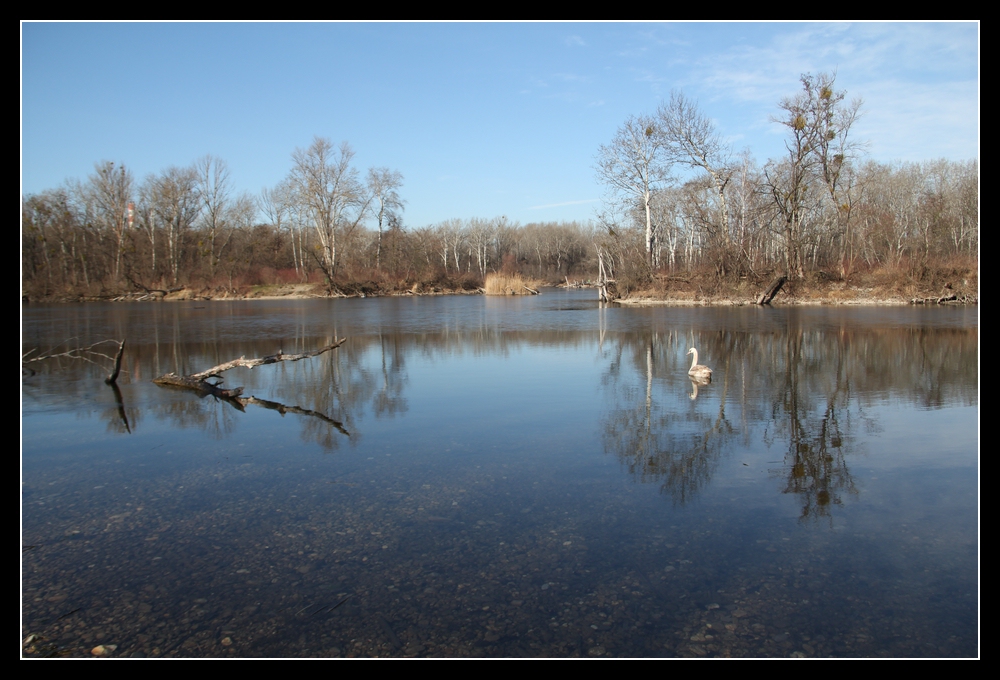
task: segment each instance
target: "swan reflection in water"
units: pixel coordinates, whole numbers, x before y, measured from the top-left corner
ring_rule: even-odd
[[[711,380],[703,380],[699,379],[691,378],[692,391],[689,395],[689,398],[692,402],[698,398],[698,394],[699,386],[704,386],[710,384]]]

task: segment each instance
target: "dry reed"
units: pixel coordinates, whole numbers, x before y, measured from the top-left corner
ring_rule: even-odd
[[[523,278],[520,274],[491,273],[486,275],[485,279],[484,290],[487,295],[514,295],[537,294],[538,287],[541,285],[538,281]]]

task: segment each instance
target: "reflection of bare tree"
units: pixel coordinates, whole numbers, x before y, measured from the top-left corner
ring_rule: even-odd
[[[802,518],[830,517],[830,505],[841,505],[843,493],[857,494],[857,490],[846,463],[845,453],[850,453],[849,448],[844,446],[845,440],[840,430],[834,398],[831,399],[817,432],[810,438],[789,441],[789,452],[786,456],[786,465],[788,476],[785,492],[798,494],[803,501]],[[797,424],[798,431],[802,433],[802,424]]]
[[[790,324],[784,339],[784,353],[776,342],[770,357],[776,367],[781,367],[781,379],[775,382],[771,393],[774,434],[780,431],[787,446],[784,470],[787,480],[784,492],[797,494],[802,500],[802,519],[830,517],[831,506],[842,504],[844,493],[856,494],[857,490],[847,465],[845,454],[851,452],[850,442],[854,439],[842,431],[840,421],[841,411],[851,417],[850,378],[846,354],[848,350],[843,334],[825,334],[811,339],[806,348],[806,333],[796,324]],[[804,381],[811,384],[804,391],[800,383]]]
[[[370,399],[374,389],[374,376],[364,366],[358,350],[361,344],[352,340],[342,346],[337,353],[326,356],[319,360],[295,368],[282,384],[276,385],[274,390],[278,398],[285,400],[296,398],[303,407],[324,414],[340,423],[343,428],[352,433],[352,441],[356,443],[360,435],[357,423],[359,408]],[[303,440],[316,442],[328,451],[339,447],[342,437],[326,423],[313,419],[308,419],[302,423],[301,436]]]
[[[878,427],[867,414],[867,403],[889,397],[932,407],[957,401],[977,403],[977,341],[975,329],[859,329],[849,321],[842,326],[803,324],[796,312],[783,313],[785,328],[765,333],[756,331],[718,331],[683,340],[674,333],[621,334],[604,339],[608,364],[604,378],[610,407],[602,425],[605,449],[614,455],[641,481],[656,481],[678,502],[685,502],[709,481],[722,454],[740,441],[750,447],[754,439],[786,450],[784,464],[776,473],[785,478],[784,491],[801,498],[803,518],[831,517],[831,509],[858,491],[848,463],[856,448],[856,430]],[[686,392],[689,383],[681,356],[688,345],[697,343],[712,360],[716,379],[711,386],[694,385]],[[727,408],[739,414],[732,423],[727,416]]]
[[[678,362],[670,358],[682,345],[679,336],[651,334],[621,336],[603,382],[617,403],[603,422],[603,439],[605,450],[616,456],[629,472],[643,482],[660,482],[662,490],[679,503],[686,503],[710,480],[726,441],[734,431],[725,418],[725,396],[721,399],[717,415],[712,416],[694,409],[677,389],[688,381],[685,369],[678,371]],[[622,358],[626,349],[632,353],[632,364],[637,374],[634,378],[622,369]]]
[[[379,340],[381,359],[381,386],[375,396],[373,407],[376,417],[387,416],[391,417],[406,412],[408,408],[407,400],[403,395],[403,388],[407,384],[408,379],[404,370],[405,352],[401,346],[398,335],[387,336],[380,334]],[[389,361],[387,366],[387,353]]]
[[[782,488],[801,499],[804,517],[823,517],[856,492],[849,467],[858,428],[872,426],[867,404],[888,399],[929,408],[978,403],[978,336],[976,328],[893,328],[880,323],[858,324],[857,316],[832,310],[817,323],[817,314],[784,309],[733,312],[719,330],[680,334],[667,318],[651,316],[651,330],[632,334],[608,327],[605,308],[598,310],[599,329],[502,331],[497,321],[505,311],[502,301],[486,301],[480,326],[466,321],[438,331],[396,332],[394,327],[353,336],[333,355],[259,370],[233,369],[232,381],[257,399],[277,403],[305,440],[333,450],[362,436],[369,418],[393,418],[407,412],[408,364],[414,358],[446,362],[458,357],[512,357],[527,347],[553,347],[592,353],[596,345],[606,364],[603,378],[608,407],[600,423],[605,446],[640,480],[659,483],[674,500],[684,503],[709,482],[724,452],[764,442],[783,452]],[[302,322],[277,324],[234,306],[225,324],[207,322],[229,309],[218,306],[142,305],[109,307],[107,321],[97,326],[83,308],[69,308],[66,316],[27,326],[22,347],[47,346],[47,337],[79,336],[81,345],[102,337],[129,335],[130,344],[122,380],[138,386],[169,370],[187,374],[238,356],[307,351],[342,335],[334,322],[317,333],[316,310],[302,311]],[[150,412],[181,427],[202,429],[219,439],[228,436],[245,417],[231,405],[185,392],[180,398],[160,398],[144,411],[111,403],[102,416],[118,432],[135,431],[139,417]],[[52,400],[93,401],[95,381],[103,380],[106,371],[87,363],[57,357],[23,380],[22,401],[27,404]],[[692,400],[684,352],[695,344],[715,371],[715,380]],[[219,330],[237,324],[242,332]]]
[[[154,407],[154,412],[158,417],[171,421],[178,429],[200,429],[216,440],[223,440],[236,430],[237,422],[237,413],[232,404],[208,395],[199,395],[195,398],[196,393],[184,389],[184,395],[192,398],[172,400]],[[182,388],[166,388],[179,390]]]
[[[369,412],[377,418],[392,417],[406,412],[408,405],[403,393],[408,380],[405,369],[405,356],[408,350],[402,343],[402,336],[395,334],[382,334],[374,337],[352,338],[333,355],[289,370],[280,383],[274,386],[275,394],[284,399],[298,398],[303,406],[315,412],[326,414],[328,418],[341,424],[335,429],[341,432],[350,431],[351,443],[358,443],[361,429],[359,419]],[[321,421],[303,423],[301,436],[308,441],[314,441],[329,450],[336,449],[343,439]]]

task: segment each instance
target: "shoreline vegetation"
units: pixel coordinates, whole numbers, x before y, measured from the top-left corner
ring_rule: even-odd
[[[544,294],[544,288],[591,288],[598,299],[599,285],[595,277],[565,277],[561,282],[500,273],[487,275],[484,280],[472,274],[455,276],[439,275],[431,279],[389,281],[385,277],[339,281],[333,287],[323,283],[283,283],[227,286],[187,285],[161,289],[138,286],[95,294],[85,290],[65,290],[48,294],[22,294],[22,303],[66,303],[100,301],[189,301],[388,297],[455,295],[523,295]],[[977,262],[961,262],[949,266],[923,267],[903,271],[882,269],[856,275],[845,281],[822,271],[813,272],[801,280],[790,278],[771,302],[773,306],[806,305],[878,305],[945,304],[975,305],[979,303]],[[685,276],[655,274],[642,283],[625,286],[609,301],[622,305],[725,306],[754,305],[770,279],[764,276],[720,278],[704,272]]]

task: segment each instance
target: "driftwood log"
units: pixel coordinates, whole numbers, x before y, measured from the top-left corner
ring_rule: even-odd
[[[313,351],[296,354],[285,354],[279,351],[277,354],[261,358],[247,359],[243,357],[221,364],[201,372],[184,376],[173,373],[168,373],[153,380],[154,384],[181,387],[191,389],[225,399],[235,399],[241,395],[243,388],[223,389],[218,386],[223,382],[219,374],[227,370],[238,367],[253,368],[257,366],[277,363],[283,361],[295,361],[320,355],[339,347],[347,339],[341,339],[325,347]],[[211,378],[217,378],[219,382],[213,383],[207,381]]]
[[[185,376],[169,373],[153,380],[157,385],[179,387],[195,390],[202,396],[212,395],[225,401],[241,411],[245,411],[245,406],[254,405],[277,411],[282,414],[293,413],[317,418],[332,425],[343,434],[350,436],[343,424],[317,411],[257,398],[241,396],[243,388],[224,389],[219,386],[222,380],[218,373],[237,367],[253,368],[257,366],[276,363],[283,361],[295,361],[320,355],[339,347],[347,339],[341,339],[325,347],[313,351],[296,354],[285,354],[279,351],[277,354],[261,358],[248,359],[244,357],[218,365],[205,371]],[[217,378],[219,382],[209,382],[209,378]]]
[[[939,305],[951,303],[962,304],[976,304],[976,298],[971,296],[960,296],[953,294],[945,294],[937,297],[915,298],[911,300],[911,304],[937,304]]]
[[[137,288],[143,289],[144,293],[138,300],[147,299],[163,299],[167,294],[184,290],[184,286],[180,286],[167,289],[161,289],[149,288],[129,275],[127,273],[125,278]]]
[[[911,304],[938,304],[938,305],[950,303],[965,304],[976,304],[975,297],[967,295],[958,295],[954,290],[951,284],[947,283],[944,287],[939,295],[934,297],[914,298],[911,300]]]
[[[786,276],[782,275],[775,279],[763,293],[757,299],[756,304],[761,305],[769,305],[773,299],[781,289],[787,280]]]

